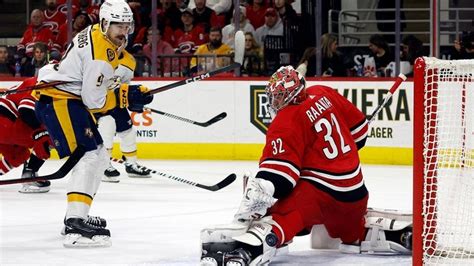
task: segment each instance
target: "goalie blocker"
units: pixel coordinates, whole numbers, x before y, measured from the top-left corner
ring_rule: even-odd
[[[235,223],[203,229],[201,233],[201,266],[234,265],[264,265],[270,263],[274,256],[288,253],[287,245],[277,246],[278,239],[271,229],[274,223],[270,215],[261,219],[253,221],[250,225],[242,223]],[[395,210],[369,209],[367,213],[365,225],[367,232],[364,240],[359,243],[349,244],[343,244],[340,240],[330,237],[323,225],[315,225],[311,233],[311,248],[318,249],[339,248],[340,252],[355,254],[361,253],[375,255],[411,255],[412,239],[412,215]]]

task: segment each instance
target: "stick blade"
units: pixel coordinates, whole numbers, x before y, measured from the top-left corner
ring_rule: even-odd
[[[245,48],[245,36],[243,32],[243,31],[240,30],[235,33],[234,42],[235,40],[234,47],[234,62],[239,64],[242,65],[243,63]]]
[[[206,124],[209,125],[213,124],[223,119],[227,116],[227,113],[225,112],[223,112],[221,113],[213,118],[211,118],[208,122],[207,120]]]
[[[221,189],[226,187],[232,183],[236,180],[236,174],[234,173],[232,173],[224,179],[218,183],[212,186],[207,186],[199,184],[195,185],[197,186],[204,189],[212,191],[217,191]]]

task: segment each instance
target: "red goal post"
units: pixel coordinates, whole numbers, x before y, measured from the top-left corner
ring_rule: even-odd
[[[414,148],[413,217],[414,221],[413,238],[413,265],[456,264],[474,264],[474,126],[474,60],[443,60],[425,57],[416,59],[414,70]]]

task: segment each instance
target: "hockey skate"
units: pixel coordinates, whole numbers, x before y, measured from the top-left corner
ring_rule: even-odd
[[[19,190],[20,193],[45,193],[49,191],[50,189],[51,182],[46,180],[47,181],[40,181],[28,183],[24,183],[20,189]],[[36,177],[37,173],[31,169],[27,167],[27,164],[24,164],[23,170],[22,173],[22,178],[29,178]]]
[[[89,219],[86,220],[81,218],[68,218],[65,222],[65,239],[63,243],[64,247],[69,248],[77,248],[100,247],[111,247],[110,235],[110,231],[102,227],[93,225],[87,222]]]
[[[102,178],[102,182],[118,183],[120,180],[119,181],[120,172],[111,165],[109,165],[109,167],[104,171],[104,175]]]
[[[129,177],[134,178],[150,178],[151,176],[150,174],[151,170],[141,166],[139,164],[135,163],[125,163],[125,169]]]
[[[101,217],[97,216],[92,216],[88,215],[86,222],[87,223],[94,226],[104,228],[107,226],[107,223],[105,219]],[[61,231],[61,235],[66,235],[65,229],[67,228],[64,225]]]

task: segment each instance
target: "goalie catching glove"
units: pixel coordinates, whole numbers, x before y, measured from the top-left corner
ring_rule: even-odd
[[[118,103],[117,105],[121,108],[128,108],[130,111],[135,112],[142,113],[145,105],[151,103],[153,99],[153,95],[148,93],[149,89],[142,85],[134,85],[122,84],[119,88],[115,90],[116,95],[117,97]]]

